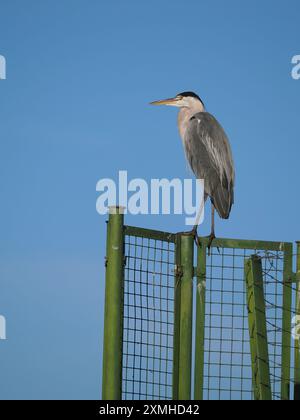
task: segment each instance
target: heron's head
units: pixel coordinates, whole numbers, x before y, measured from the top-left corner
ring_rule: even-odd
[[[183,92],[172,98],[166,99],[152,102],[151,105],[161,105],[172,106],[182,108],[190,108],[192,109],[196,107],[199,107],[201,104],[204,110],[204,105],[202,101],[198,95],[192,92]]]

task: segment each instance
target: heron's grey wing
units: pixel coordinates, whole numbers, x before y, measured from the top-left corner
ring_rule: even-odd
[[[235,180],[234,165],[230,145],[227,137],[223,129],[216,119],[210,113],[197,113],[189,122],[184,138],[184,142],[186,155],[191,167],[197,178],[205,180],[205,192],[209,195],[221,218],[228,218],[234,199],[234,178]]]

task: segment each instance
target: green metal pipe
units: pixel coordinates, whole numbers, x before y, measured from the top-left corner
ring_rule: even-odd
[[[212,248],[232,248],[246,249],[261,250],[265,249],[271,251],[283,251],[286,243],[284,242],[263,241],[257,240],[246,240],[238,239],[220,238],[216,238],[212,243]],[[200,240],[207,246],[210,238],[204,237]]]
[[[192,358],[192,329],[193,307],[193,278],[194,272],[193,265],[194,243],[194,239],[192,235],[188,234],[181,234],[181,268],[182,272],[180,289],[181,287],[180,312],[180,331],[179,354],[179,369],[178,392],[178,400],[191,400],[191,380]]]
[[[176,239],[177,239],[177,235],[172,233],[166,232],[162,232],[160,231],[147,229],[139,227],[129,226],[125,226],[125,234],[129,236],[149,238],[155,240],[159,240],[165,242],[171,243],[175,243]]]
[[[205,308],[206,286],[206,252],[207,248],[202,242],[199,248],[198,246],[197,267],[197,281],[196,304],[196,320],[195,365],[195,373],[194,400],[203,400],[204,371],[204,355],[205,333]]]
[[[247,292],[248,319],[249,323],[250,345],[252,364],[252,369],[253,387],[255,400],[272,400],[269,363],[268,344],[266,322],[266,313],[263,282],[262,267],[261,259],[255,255],[251,255],[250,258],[245,260],[245,276]]]
[[[283,282],[284,284],[283,289],[283,293],[282,332],[282,367],[281,394],[281,400],[290,400],[290,376],[291,354],[291,336],[290,332],[292,328],[292,319],[291,315],[292,303],[292,274],[293,266],[292,268],[293,258],[293,244],[285,244],[284,253],[284,263]]]
[[[175,265],[174,290],[174,327],[173,350],[173,400],[178,400],[179,374],[179,364],[180,342],[180,316],[181,294],[181,278],[182,274],[181,265],[181,234],[176,235],[175,248],[175,259],[176,267]]]
[[[124,217],[120,208],[112,208],[110,211],[107,233],[107,249],[106,272],[105,306],[104,325],[103,371],[102,394],[102,399],[107,400],[121,400],[122,376],[122,359],[123,321],[123,304],[124,260]]]
[[[300,328],[299,324],[300,320],[300,242],[297,242],[297,265],[296,282],[297,286],[296,299],[296,315],[294,320],[296,325],[295,326],[294,334],[295,342],[295,370],[294,377],[295,375],[294,386],[294,400],[300,400],[300,341],[299,332]]]

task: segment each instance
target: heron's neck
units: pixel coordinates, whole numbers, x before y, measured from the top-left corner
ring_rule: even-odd
[[[183,141],[184,139],[185,132],[186,130],[189,122],[192,117],[196,114],[200,112],[204,112],[205,110],[203,105],[201,102],[197,102],[191,107],[185,107],[181,108],[178,114],[178,126],[180,135]]]

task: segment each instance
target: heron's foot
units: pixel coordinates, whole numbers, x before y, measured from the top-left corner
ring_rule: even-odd
[[[213,232],[209,235],[208,239],[209,237],[208,246],[207,244],[208,252],[209,257],[211,254],[211,248],[213,240],[216,239],[215,233]],[[218,247],[218,250],[220,253],[219,249]]]
[[[191,232],[191,233],[194,238],[195,243],[198,248],[200,245],[200,239],[197,231],[197,227],[194,227]]]

